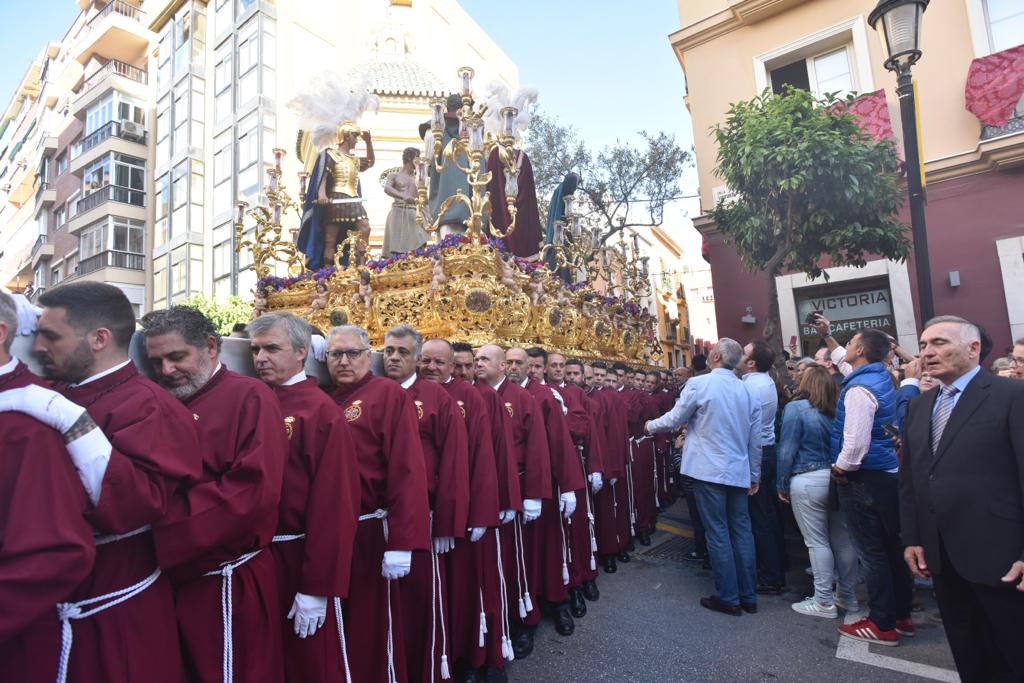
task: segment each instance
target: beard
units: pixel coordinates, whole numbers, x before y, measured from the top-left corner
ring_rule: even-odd
[[[215,367],[214,361],[206,358],[200,358],[195,374],[179,373],[161,378],[161,384],[173,395],[178,399],[183,401],[189,398],[202,388],[208,382],[212,375]],[[185,383],[177,386],[170,386],[167,382],[180,380],[185,378]]]
[[[62,367],[57,365],[51,357],[41,359],[42,372],[45,377],[73,384],[77,384],[88,378],[93,374],[92,370],[95,360],[89,342],[83,338],[66,360]]]

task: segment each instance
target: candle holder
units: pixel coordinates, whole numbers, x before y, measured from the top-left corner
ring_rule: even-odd
[[[289,275],[299,275],[305,270],[302,256],[294,243],[298,228],[290,228],[288,239],[283,238],[283,224],[286,212],[291,209],[301,221],[301,207],[289,195],[280,181],[281,173],[281,160],[286,152],[277,147],[273,151],[275,165],[267,169],[267,181],[265,192],[268,202],[267,206],[260,205],[250,209],[246,201],[240,200],[236,203],[235,232],[235,251],[239,252],[244,248],[250,249],[253,256],[253,269],[259,279],[273,273],[272,263],[278,262],[286,264]],[[255,228],[247,237],[245,224],[247,215],[255,221]],[[306,174],[299,173],[300,185],[304,188],[306,182]]]

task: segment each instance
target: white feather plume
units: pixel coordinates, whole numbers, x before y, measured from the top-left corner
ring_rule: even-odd
[[[356,123],[366,113],[379,111],[379,98],[370,92],[367,78],[364,74],[349,84],[335,72],[327,72],[311,79],[306,89],[292,99],[287,104],[288,108],[298,115],[300,128],[311,132],[313,145],[319,150],[337,143],[337,126],[348,119]]]
[[[496,136],[501,135],[503,124],[500,112],[502,108],[511,106],[516,108],[518,112],[514,133],[515,138],[519,140],[532,121],[532,105],[537,101],[539,94],[537,88],[526,86],[520,87],[513,94],[506,85],[500,81],[494,80],[487,85],[483,92],[483,101],[488,108],[484,121],[486,131]]]

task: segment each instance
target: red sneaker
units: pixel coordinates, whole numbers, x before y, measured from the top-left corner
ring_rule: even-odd
[[[895,629],[883,631],[867,617],[861,620],[851,624],[845,624],[838,627],[838,630],[841,635],[857,640],[870,643],[888,646],[897,646],[899,643],[899,636]]]
[[[895,625],[895,630],[900,636],[909,637],[914,637],[916,634],[916,630],[911,618],[909,617],[902,619],[897,619]]]

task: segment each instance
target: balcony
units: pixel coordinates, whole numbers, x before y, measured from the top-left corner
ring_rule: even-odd
[[[78,201],[75,211],[68,223],[68,230],[73,234],[85,227],[109,215],[114,215],[142,221],[146,221],[145,192],[138,190],[134,190],[124,187],[109,185],[91,192]]]
[[[148,74],[146,70],[120,60],[112,59],[103,66],[88,76],[77,90],[71,106],[71,114],[79,118],[85,118],[87,109],[104,95],[112,88],[137,99],[145,101],[148,97]]]
[[[1005,124],[1001,126],[986,125],[982,123],[981,138],[982,141],[1023,132],[1024,132],[1024,103],[1022,103],[1013,117]]]
[[[152,37],[144,22],[145,14],[138,6],[122,0],[112,0],[91,18],[79,33],[77,40],[72,50],[72,54],[78,62],[84,65],[95,55],[107,59],[118,59],[124,61],[134,61],[143,55]]]
[[[77,268],[77,274],[82,277],[105,268],[117,268],[140,271],[145,270],[145,255],[127,252],[108,250],[80,261]]]
[[[36,192],[36,210],[38,210],[51,207],[56,201],[57,194],[56,189],[51,183],[45,182],[41,182]]]
[[[53,243],[49,241],[48,235],[44,234],[40,234],[32,248],[30,257],[31,267],[34,270],[40,261],[51,259],[55,253]]]
[[[72,174],[80,173],[98,158],[112,152],[116,152],[143,158],[147,157],[147,149],[146,145],[147,133],[143,126],[129,121],[111,121],[71,146],[69,169]]]
[[[41,141],[42,150],[43,154],[51,154],[55,153],[59,146],[59,142],[57,137],[50,135],[44,134]]]

